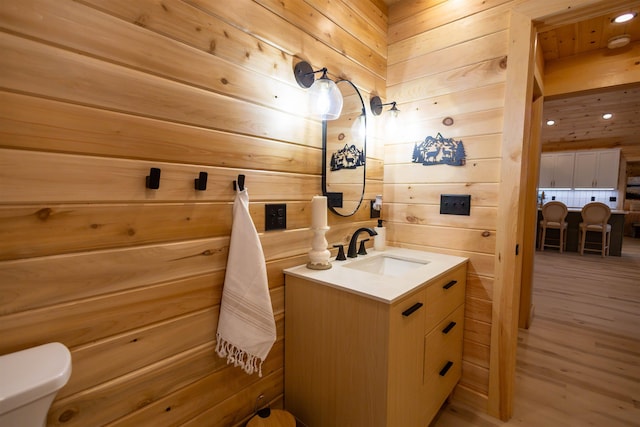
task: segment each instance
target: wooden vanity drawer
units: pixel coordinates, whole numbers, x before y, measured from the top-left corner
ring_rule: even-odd
[[[424,400],[425,405],[424,409],[427,419],[433,419],[440,409],[449,395],[451,394],[461,375],[461,365],[459,362],[457,365],[453,365],[445,376],[441,376],[437,375],[431,378],[429,382],[425,386],[428,390],[427,398]]]
[[[427,393],[424,410],[428,419],[432,419],[441,407],[445,400],[451,393],[461,376],[462,366],[462,355],[464,316],[464,305],[461,305],[441,322],[425,337],[424,343],[425,347],[424,352],[425,356],[424,363],[424,386]],[[452,322],[456,323],[452,327]]]
[[[456,310],[447,316],[425,337],[424,346],[424,382],[427,383],[430,381],[437,380],[454,377],[456,382],[460,378],[463,339],[464,321],[464,305],[460,305]],[[449,362],[452,362],[449,368],[446,368]]]
[[[427,288],[426,293],[427,310],[425,314],[426,318],[425,331],[429,331],[441,321],[458,306],[464,302],[465,289],[466,283],[466,266],[461,266],[439,279]]]

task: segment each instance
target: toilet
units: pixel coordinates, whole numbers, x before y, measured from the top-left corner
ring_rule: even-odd
[[[46,425],[47,414],[56,394],[67,382],[71,374],[71,355],[67,347],[60,343],[51,343],[0,356],[0,427],[42,427]]]

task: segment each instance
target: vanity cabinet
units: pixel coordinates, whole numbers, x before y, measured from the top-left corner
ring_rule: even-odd
[[[574,161],[575,157],[574,152],[560,152],[556,153],[546,153],[541,155],[540,166],[540,175],[538,187],[542,189],[549,188],[571,188],[573,183],[574,165]]]
[[[574,187],[578,189],[583,188],[600,188],[617,189],[620,157],[620,149],[610,149],[608,150],[594,150],[578,152],[575,153],[575,167],[573,181]]]
[[[353,426],[382,427],[427,427],[460,378],[461,368],[466,268],[465,262],[414,289],[391,303],[298,277],[286,275],[285,298],[285,407],[308,426],[318,427]]]

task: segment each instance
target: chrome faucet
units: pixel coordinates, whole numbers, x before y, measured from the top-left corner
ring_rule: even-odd
[[[356,230],[352,236],[350,241],[348,250],[347,257],[353,258],[357,257],[357,252],[356,248],[358,235],[362,232],[367,232],[371,236],[377,235],[377,233],[373,228],[363,227]]]

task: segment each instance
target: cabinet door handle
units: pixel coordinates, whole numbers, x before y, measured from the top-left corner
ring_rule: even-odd
[[[456,325],[456,322],[452,321],[442,330],[443,335],[444,334],[448,334]]]
[[[419,302],[417,302],[409,308],[402,312],[402,315],[406,317],[410,316],[412,314],[423,306],[423,303]]]
[[[452,361],[448,361],[442,369],[440,370],[439,375],[444,377],[453,365],[453,363]]]
[[[449,289],[456,284],[457,284],[457,280],[452,280],[443,286],[443,290],[444,288],[445,290]]]

